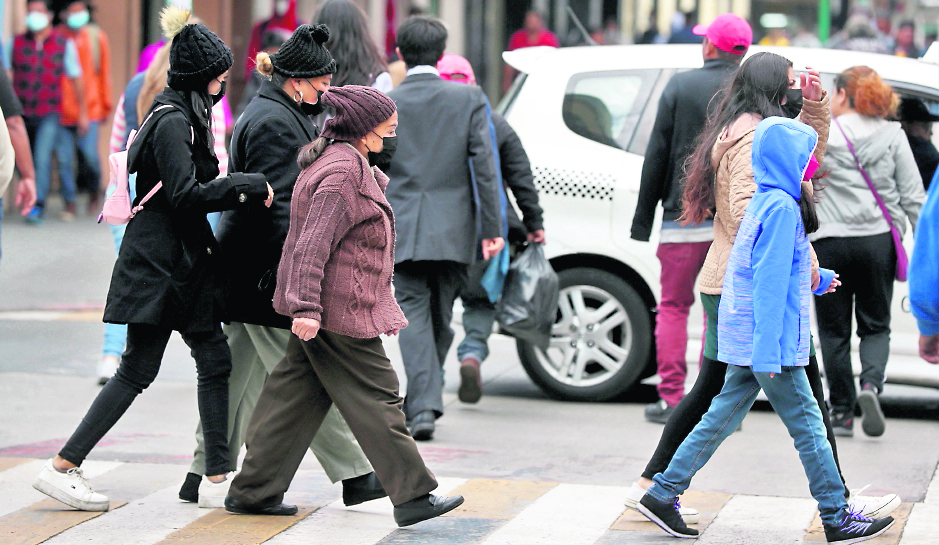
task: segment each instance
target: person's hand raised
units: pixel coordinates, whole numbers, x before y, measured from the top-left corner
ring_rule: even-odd
[[[821,83],[819,71],[807,66],[806,68],[807,72],[800,73],[800,85],[804,99],[817,102],[822,100],[824,93]]]

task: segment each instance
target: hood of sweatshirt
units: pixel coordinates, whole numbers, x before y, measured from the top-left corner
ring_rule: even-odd
[[[818,141],[818,135],[812,127],[792,119],[781,117],[770,117],[761,121],[756,127],[752,152],[752,163],[755,182],[761,192],[774,188],[781,189],[798,201],[801,196],[801,183]]]

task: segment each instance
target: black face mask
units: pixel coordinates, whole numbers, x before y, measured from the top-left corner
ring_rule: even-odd
[[[322,103],[322,99],[323,91],[317,90],[317,101],[315,104],[311,104],[304,102],[300,103],[301,110],[308,116],[316,116],[322,113],[325,109],[325,107]]]
[[[225,95],[227,87],[227,81],[222,81],[220,91],[216,94],[211,96],[213,102],[213,106],[222,100]]]
[[[787,117],[794,119],[800,115],[803,104],[803,97],[801,89],[788,89],[785,94],[786,99],[786,103],[781,105]]]
[[[397,140],[397,136],[383,137],[383,147],[380,152],[368,152],[368,158],[370,166],[377,166],[384,172],[390,165],[396,150]]]

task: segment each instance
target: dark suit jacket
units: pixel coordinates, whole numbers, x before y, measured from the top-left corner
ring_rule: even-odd
[[[314,139],[318,132],[311,119],[279,87],[264,79],[256,96],[248,105],[235,126],[232,138],[229,166],[230,172],[260,173],[264,175],[275,193],[271,208],[267,208],[260,204],[223,213],[217,232],[225,267],[229,272],[233,296],[228,302],[227,309],[231,320],[266,326],[290,328],[290,319],[275,312],[272,305],[273,292],[276,286],[276,274],[289,227],[291,199],[295,183],[300,172],[297,160],[299,150]]]
[[[494,238],[502,236],[498,177],[495,170],[494,147],[490,133],[488,101],[479,87],[447,82],[432,74],[416,74],[407,77],[389,96],[396,101],[399,118],[397,150],[387,173],[390,179],[386,194],[394,212],[397,232],[395,262],[432,260],[471,264],[476,258],[477,237]]]

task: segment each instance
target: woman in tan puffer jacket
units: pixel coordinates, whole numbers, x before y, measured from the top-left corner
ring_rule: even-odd
[[[684,218],[691,223],[699,223],[714,214],[714,239],[699,277],[699,288],[708,319],[703,360],[694,386],[677,407],[667,422],[658,445],[641,478],[634,486],[637,492],[652,485],[652,477],[666,468],[678,447],[707,410],[712,400],[722,389],[727,364],[717,361],[717,314],[725,269],[737,231],[756,187],[752,171],[751,154],[755,128],[763,118],[771,116],[799,117],[801,121],[813,127],[819,135],[815,156],[820,163],[825,151],[830,122],[829,98],[822,89],[818,73],[813,70],[796,78],[790,61],[773,53],[757,53],[745,61],[735,75],[685,166],[687,177],[683,200]],[[836,462],[838,458],[831,426],[824,403],[824,394],[813,347],[806,371],[815,397],[821,409]],[[864,514],[888,504],[900,503],[895,494],[880,498],[851,497],[852,509],[861,508]],[[824,293],[837,285],[818,287],[817,261],[812,252],[813,292]],[[803,194],[812,198],[812,182],[803,182]],[[684,508],[682,513],[685,517],[691,510]]]

